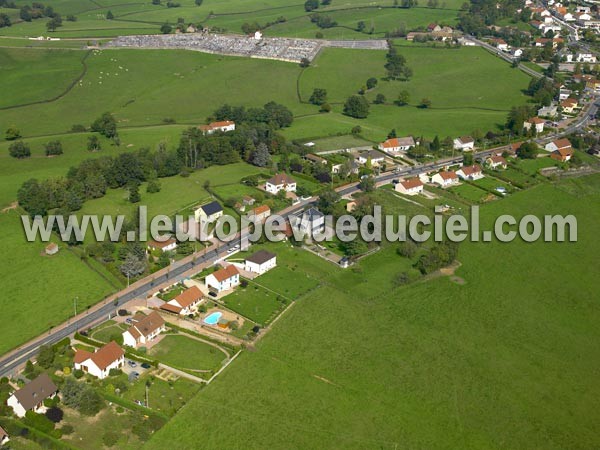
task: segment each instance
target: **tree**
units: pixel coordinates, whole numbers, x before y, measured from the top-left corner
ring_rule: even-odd
[[[369,104],[365,97],[358,95],[353,95],[346,100],[344,107],[344,114],[356,118],[362,119],[367,117],[369,113]]]
[[[399,93],[398,98],[396,103],[400,106],[403,106],[408,104],[410,100],[410,93],[406,90],[404,90]]]
[[[195,5],[197,6],[201,6],[203,2],[203,0],[195,0]]]
[[[300,62],[300,67],[305,68],[306,68],[310,66],[310,60],[309,62],[308,58],[303,57]]]
[[[0,28],[6,27],[10,27],[11,26],[11,22],[10,18],[7,14],[3,13],[0,13]]]
[[[428,98],[423,98],[420,103],[419,107],[423,109],[426,109],[431,107],[431,100]]]
[[[262,142],[257,145],[255,150],[252,154],[250,162],[254,165],[260,167],[266,167],[270,165],[271,160],[269,150],[265,143]]]
[[[131,252],[129,252],[125,260],[119,268],[122,274],[130,278],[134,277],[143,273],[146,269],[146,261],[139,258]]]
[[[88,137],[87,147],[88,151],[97,151],[101,150],[101,144],[100,144],[98,136],[94,135]]]
[[[386,100],[386,96],[380,93],[376,95],[376,97],[374,101],[375,104],[384,104]]]
[[[327,92],[325,89],[319,88],[315,88],[309,100],[311,104],[320,105],[326,103],[327,99]]]
[[[55,353],[52,347],[47,345],[42,345],[39,350],[37,361],[39,366],[45,369],[49,369],[54,361]]]
[[[46,24],[47,31],[52,32],[53,32],[58,28],[62,26],[62,23],[61,23],[54,18],[49,21]]]
[[[109,20],[113,20],[114,18],[114,16],[111,10],[108,10],[107,14],[106,15],[106,19]]]
[[[117,136],[117,127],[116,120],[112,114],[105,112],[97,119],[93,122],[91,126],[91,130],[99,133],[110,139]]]
[[[20,9],[19,14],[20,19],[26,22],[31,22],[32,20],[31,10],[30,6],[26,5],[27,6],[24,6]]]
[[[365,30],[366,26],[365,22],[363,21],[359,21],[357,24],[357,26],[356,30],[359,32],[363,32]]]
[[[343,243],[343,247],[344,251],[347,256],[356,256],[365,253],[368,249],[367,244],[361,239],[357,237],[351,241]]]
[[[411,258],[415,256],[417,252],[418,248],[415,242],[411,240],[407,240],[407,241],[401,243],[397,250],[397,253],[402,256],[407,258]]]
[[[368,90],[372,89],[376,87],[378,83],[378,81],[376,78],[372,77],[366,81],[366,86]]]
[[[466,152],[464,153],[463,154],[463,166],[470,166],[474,164],[474,160],[472,152]]]
[[[60,141],[56,140],[57,141],[51,141],[45,144],[45,152],[46,156],[62,155],[63,151],[62,144]]]
[[[324,38],[324,34],[320,31],[319,31],[315,34],[315,38],[318,39],[322,39]]]
[[[157,179],[153,179],[148,182],[148,184],[146,190],[147,193],[156,193],[160,192],[161,188],[161,185],[159,180]]]
[[[317,0],[307,0],[304,5],[304,7],[305,11],[309,12],[314,10],[318,8],[319,6],[319,1]]]
[[[141,199],[141,197],[139,191],[139,183],[135,182],[132,182],[129,187],[129,194],[128,198],[129,202],[134,203],[138,203]]]
[[[538,145],[533,142],[527,142],[522,144],[517,151],[517,155],[521,158],[526,159],[536,159],[538,152]]]
[[[6,140],[15,140],[21,137],[20,130],[14,126],[11,126],[6,130],[5,137]]]
[[[388,52],[387,61],[384,67],[387,71],[389,79],[397,79],[408,80],[412,75],[412,70],[406,66],[406,61],[405,57],[396,53],[389,54]]]
[[[365,192],[371,192],[375,190],[375,179],[371,176],[364,176],[361,180],[359,184],[360,189]]]
[[[22,159],[30,157],[31,153],[29,145],[20,140],[13,142],[9,147],[9,152],[10,156],[18,159]]]
[[[340,196],[334,189],[328,189],[320,194],[317,202],[317,206],[322,213],[328,215],[333,214],[335,207],[336,203],[340,200]]]
[[[330,104],[329,103],[325,103],[320,107],[319,111],[322,112],[327,113],[331,112],[332,108]]]
[[[67,406],[74,408],[84,415],[93,416],[98,413],[103,406],[103,400],[95,390],[94,388],[83,383],[78,382],[68,377],[63,384],[61,390],[63,403]]]
[[[172,31],[172,27],[170,24],[166,23],[161,26],[160,30],[162,34],[170,34]]]

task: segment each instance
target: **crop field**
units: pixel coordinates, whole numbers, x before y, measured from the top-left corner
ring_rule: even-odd
[[[444,442],[450,447],[475,448],[503,446],[513,448],[591,448],[600,445],[595,429],[599,414],[593,403],[600,391],[595,375],[600,370],[597,323],[600,318],[597,290],[600,286],[591,270],[599,247],[593,228],[600,218],[600,179],[597,175],[556,185],[543,184],[482,207],[484,226],[499,214],[575,214],[579,222],[579,243],[464,243],[460,249],[460,284],[443,277],[403,287],[373,286],[373,296],[339,289],[353,273],[339,269],[323,275],[325,284],[302,299],[259,344],[255,352],[243,354],[222,376],[195,397],[185,409],[151,439],[147,449],[192,445],[195,437],[185,432],[191,420],[207,421],[217,412],[228,420],[213,422],[203,435],[204,448],[243,447],[250,441],[253,448],[430,448]],[[377,254],[360,262],[359,269],[376,268],[392,271],[402,258],[396,254],[375,260]],[[257,407],[250,414],[247,404]],[[254,380],[248,390],[246,380]]]

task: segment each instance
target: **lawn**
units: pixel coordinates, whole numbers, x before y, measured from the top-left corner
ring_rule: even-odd
[[[122,343],[122,334],[129,326],[125,324],[119,324],[116,322],[111,320],[106,322],[94,329],[90,335],[93,339],[108,343],[113,340],[118,343]]]
[[[488,192],[473,185],[464,182],[458,186],[453,187],[449,189],[451,192],[456,194],[471,203],[478,203],[490,194]]]
[[[251,281],[248,287],[244,288],[238,287],[234,292],[223,298],[224,303],[226,307],[242,315],[263,326],[272,321],[280,310],[284,308],[287,302],[284,296],[278,299],[279,295],[262,287]]]
[[[204,448],[456,448],[594,448],[600,445],[596,424],[600,418],[594,399],[600,395],[596,374],[600,369],[598,279],[592,270],[600,250],[595,231],[600,215],[600,175],[556,185],[545,183],[481,207],[484,226],[500,214],[575,214],[579,221],[579,243],[463,243],[460,253],[462,285],[444,277],[389,290],[389,285],[373,285],[374,295],[366,296],[349,284],[347,293],[338,287],[345,283],[348,271],[323,274],[324,285],[304,298],[259,342],[256,352],[245,352],[222,375],[196,397],[146,445],[150,449],[193,446],[196,437],[186,432],[191,421],[207,422],[216,414],[225,420],[213,421],[202,437]],[[373,266],[392,274],[401,257],[386,255]],[[255,405],[254,413],[248,414],[247,405]]]
[[[208,344],[204,343],[183,335],[169,335],[162,339],[160,343],[152,347],[148,352],[149,355],[159,360],[166,365],[170,365],[178,369],[207,371],[217,368],[227,357],[222,351]]]

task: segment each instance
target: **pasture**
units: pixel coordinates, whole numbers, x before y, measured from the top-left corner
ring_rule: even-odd
[[[588,267],[593,267],[599,249],[594,226],[600,218],[600,177],[594,176],[554,185],[543,184],[482,207],[483,223],[487,226],[500,214],[575,214],[579,222],[579,243],[464,243],[459,250],[461,285],[443,277],[403,287],[374,287],[373,296],[339,289],[337,284],[352,273],[339,270],[323,275],[325,283],[300,301],[250,353],[243,353],[222,376],[200,393],[146,445],[148,449],[193,445],[195,437],[185,431],[192,420],[207,421],[217,412],[221,418],[202,434],[204,448],[443,448],[448,447],[475,448],[504,446],[512,448],[530,447],[556,449],[568,447],[592,448],[600,445],[595,428],[600,415],[593,401],[600,393],[595,374],[600,370],[597,323],[600,318],[597,277]],[[391,255],[372,264],[381,270],[397,265],[401,257]],[[249,403],[258,408],[248,413]],[[369,257],[360,266],[370,264]],[[249,390],[246,380],[253,380]]]

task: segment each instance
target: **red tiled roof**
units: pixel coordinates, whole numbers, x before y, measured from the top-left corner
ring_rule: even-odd
[[[217,280],[217,281],[222,282],[236,275],[239,275],[239,272],[237,268],[232,264],[224,268],[217,271],[212,274]]]
[[[89,359],[101,370],[104,370],[113,363],[125,355],[123,350],[115,341],[111,341],[93,354],[84,350],[78,350],[73,361],[80,364]]]
[[[457,179],[457,176],[455,172],[449,171],[442,171],[438,173],[442,178],[444,180]]]
[[[166,303],[162,305],[161,304],[160,309],[177,314],[178,314],[181,312],[182,308],[176,306],[168,303]]]
[[[482,170],[480,166],[476,164],[474,165],[461,167],[463,168],[461,169],[464,174],[468,176],[471,175],[478,173],[480,173]]]
[[[405,189],[412,189],[418,187],[423,186],[423,184],[419,178],[415,177],[413,178],[406,179],[400,182]]]
[[[565,138],[561,139],[560,139],[553,141],[554,145],[559,149],[562,149],[571,148],[571,144],[569,140]]]
[[[197,286],[193,286],[180,294],[173,299],[183,308],[185,308],[199,301],[203,296],[202,292]]]

